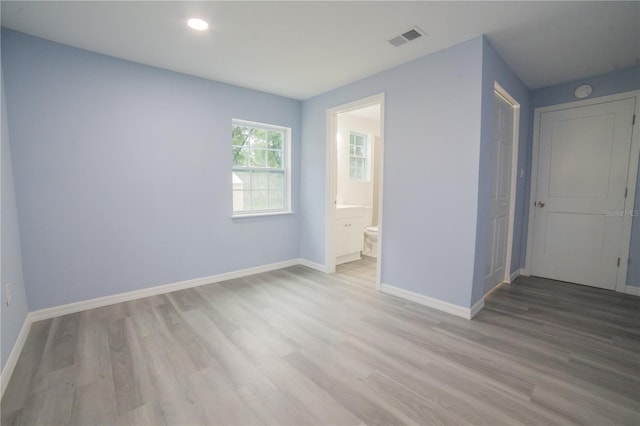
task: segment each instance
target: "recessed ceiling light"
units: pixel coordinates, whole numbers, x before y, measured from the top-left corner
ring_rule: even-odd
[[[199,18],[192,18],[188,20],[188,26],[193,29],[195,30],[202,31],[206,30],[209,28],[209,24],[204,20]]]

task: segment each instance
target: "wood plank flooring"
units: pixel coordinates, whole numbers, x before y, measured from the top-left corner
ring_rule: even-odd
[[[522,276],[515,284],[502,286],[488,296],[485,307],[471,322],[374,291],[375,262],[364,260],[339,266],[337,274],[326,275],[300,266],[91,310],[34,323],[2,402],[2,425],[140,425],[251,424],[394,425],[407,424],[516,425],[588,424],[593,425],[640,424],[640,298],[602,290]]]

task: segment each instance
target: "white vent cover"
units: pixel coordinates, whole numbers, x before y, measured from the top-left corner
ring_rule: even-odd
[[[416,26],[412,29],[387,41],[395,47],[398,47],[404,44],[417,39],[427,34]]]

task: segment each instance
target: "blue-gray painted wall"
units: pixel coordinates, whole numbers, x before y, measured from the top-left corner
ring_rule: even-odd
[[[385,92],[383,213],[381,233],[383,239],[381,265],[383,283],[464,307],[470,307],[475,254],[480,143],[483,37],[479,37],[304,101],[302,107],[301,199],[300,256],[324,265],[325,241],[326,110],[330,108],[379,93]]]
[[[9,30],[2,29],[2,62],[4,67],[16,193],[21,229],[24,276],[29,306],[33,310],[297,258],[298,254],[298,205],[300,158],[300,102],[259,92],[163,70],[69,47]],[[232,220],[230,135],[232,118],[275,124],[292,128],[292,187],[294,215]]]
[[[527,146],[529,142],[530,122],[530,91],[526,86],[505,63],[486,38],[483,38],[482,53],[482,95],[479,176],[477,232],[476,237],[475,262],[472,303],[476,302],[482,298],[487,290],[484,286],[485,255],[489,254],[487,250],[489,222],[489,218],[491,206],[490,200],[493,166],[494,114],[495,114],[494,83],[496,82],[512,96],[520,105],[519,113],[518,156],[518,170],[528,168]],[[519,177],[511,184],[516,186],[516,193],[513,238],[511,272],[519,270],[520,266],[522,253],[521,248],[525,221],[524,212],[526,180]]]
[[[158,69],[81,50],[3,29],[2,55],[10,113],[11,145],[3,116],[3,283],[5,270],[5,246],[19,258],[21,240],[25,287],[31,310],[300,257],[323,264],[325,225],[326,109],[382,92],[386,95],[382,282],[467,308],[481,298],[487,212],[486,197],[493,126],[493,81],[497,81],[521,104],[519,168],[525,168],[527,179],[518,178],[512,271],[525,264],[533,107],[572,101],[576,85],[591,83],[597,96],[640,88],[637,68],[529,92],[482,36],[301,102]],[[231,220],[229,135],[232,117],[292,127],[293,205],[296,215],[237,220]],[[5,198],[13,189],[7,191],[5,144],[14,148],[13,166],[22,240],[15,213],[13,242],[5,244]],[[26,300],[11,333],[5,334],[7,309],[2,312],[2,361],[4,366],[6,347],[10,348],[26,314]],[[630,264],[629,283],[640,283],[640,262]],[[632,252],[640,254],[640,226],[635,222]]]
[[[640,89],[640,66],[636,66],[614,71],[607,73],[560,84],[543,88],[532,90],[531,95],[532,108],[536,108],[570,102],[577,101],[574,93],[576,88],[583,84],[587,84],[591,85],[593,90],[589,97],[592,98],[630,91]]]
[[[3,288],[9,282],[12,287],[12,297],[10,305],[6,304],[6,293],[4,288],[0,290],[1,296],[0,300],[1,368],[3,369],[16,341],[28,312],[28,308],[24,284],[20,237],[20,231],[16,206],[13,178],[10,137],[5,96],[4,76],[0,71],[0,80],[2,80],[1,95],[1,148],[0,152],[1,162],[1,206],[0,217],[1,227],[0,231],[1,237],[1,281]]]
[[[583,84],[590,84],[593,89],[590,98],[598,97],[640,89],[640,65],[600,75],[539,89],[533,90],[531,94],[532,110],[536,108],[576,101],[574,92],[577,87]],[[640,217],[635,217],[633,221],[630,251],[630,260],[627,278],[627,284],[633,286],[640,287]],[[635,211],[640,210],[640,185],[636,185]],[[530,170],[527,171],[526,200],[529,200],[530,186]],[[527,228],[529,204],[525,202],[525,220],[524,227],[525,233]],[[533,135],[531,130],[529,137],[529,148],[528,157],[531,158],[531,150]],[[521,257],[521,263],[524,267],[524,248]],[[523,248],[526,246],[526,233],[523,240]],[[531,162],[528,160],[529,168]]]

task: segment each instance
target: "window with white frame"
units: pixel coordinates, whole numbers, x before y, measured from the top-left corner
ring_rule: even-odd
[[[290,212],[289,155],[290,128],[281,127],[238,120],[232,120],[232,143],[233,159],[232,174],[233,212],[235,216],[262,213]]]
[[[354,132],[350,132],[349,155],[349,172],[350,180],[361,181],[368,180],[368,139],[366,134]]]

